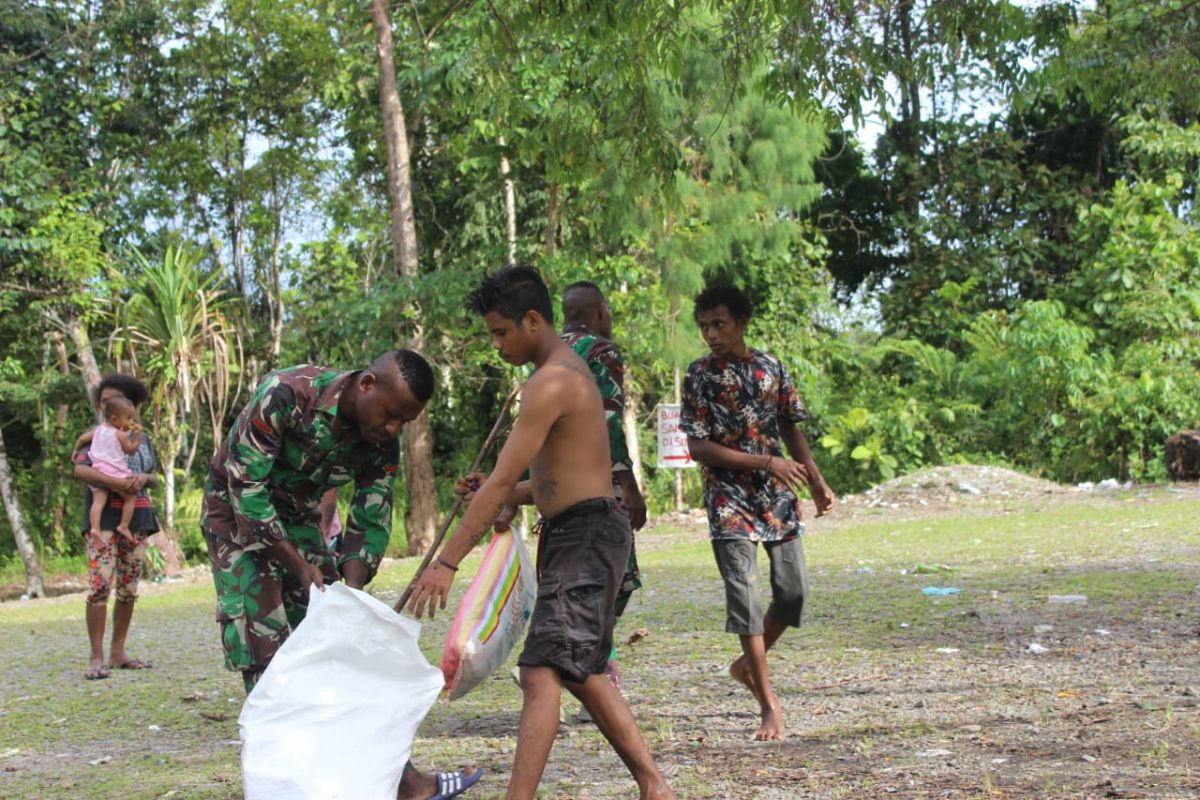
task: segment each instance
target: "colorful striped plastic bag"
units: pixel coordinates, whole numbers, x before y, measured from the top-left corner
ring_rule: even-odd
[[[446,681],[445,690],[451,699],[462,697],[504,664],[521,637],[532,612],[536,597],[536,574],[528,551],[515,532],[496,533],[482,558],[482,563],[458,609],[444,647],[441,667]]]

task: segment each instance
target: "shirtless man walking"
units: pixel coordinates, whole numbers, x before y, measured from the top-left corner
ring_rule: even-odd
[[[604,673],[611,647],[616,600],[629,555],[631,536],[628,515],[613,498],[608,438],[600,393],[588,367],[556,334],[549,293],[536,269],[512,266],[487,277],[468,298],[468,308],[482,316],[501,359],[518,366],[533,362],[537,369],[523,391],[520,415],[491,472],[473,495],[463,517],[441,553],[417,581],[408,610],[418,617],[444,607],[459,562],[486,534],[504,507],[533,501],[542,517],[538,559],[539,585],[528,637],[518,662],[524,698],[515,761],[507,795],[510,800],[534,797],[557,732],[562,686],[578,698],[636,779],[642,798],[676,798],[652,758],[625,700]],[[528,467],[531,480],[518,483]]]

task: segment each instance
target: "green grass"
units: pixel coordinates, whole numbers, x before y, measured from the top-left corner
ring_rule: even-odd
[[[620,649],[627,691],[647,740],[685,797],[793,797],[800,789],[814,797],[875,797],[886,786],[908,786],[877,770],[903,763],[917,775],[929,765],[910,753],[959,736],[954,697],[970,697],[984,709],[967,720],[1012,714],[1053,726],[1068,701],[1032,682],[1042,679],[1096,693],[1127,678],[1092,673],[1103,654],[1068,641],[1029,672],[1024,651],[1037,621],[1072,636],[1109,626],[1146,660],[1175,664],[1172,653],[1151,653],[1155,630],[1178,624],[1177,611],[1196,607],[1200,545],[1196,502],[1164,495],[1146,498],[1130,495],[1112,501],[906,520],[816,521],[805,543],[814,589],[805,629],[785,637],[772,655],[772,670],[794,734],[782,744],[752,745],[745,740],[755,724],[754,707],[722,672],[738,651],[737,638],[723,634],[723,591],[703,529],[663,529],[638,536],[645,588],[635,597],[617,635],[645,627],[650,637]],[[222,670],[210,584],[151,586],[140,601],[130,639],[130,654],[155,659],[154,670],[85,683],[86,650],[82,596],[0,605],[0,755],[0,787],[3,798],[145,797],[232,798],[241,796],[236,719],[242,696],[239,678]],[[512,757],[521,697],[504,670],[461,701],[436,703],[414,748],[419,765],[481,763],[494,774],[473,798],[500,797]],[[634,787],[593,725],[564,724],[543,783],[544,797],[629,797]],[[1137,724],[1154,726],[1128,739],[1127,767],[1189,790],[1196,768],[1197,717],[1189,707],[1173,708],[1168,726],[1165,701]],[[1030,769],[1026,795],[1079,796],[1088,779],[1077,757],[1055,773]],[[954,786],[961,796],[983,796],[1014,779],[1004,768],[966,759]],[[416,561],[389,563],[372,591],[391,601],[411,577]],[[449,622],[444,614],[425,626],[421,646],[436,664]],[[1087,606],[1048,606],[1050,594],[1087,594]],[[926,598],[920,588],[931,584],[959,586],[962,595]],[[1185,671],[1171,680],[1197,682],[1194,657],[1171,668]],[[911,574],[918,563],[948,565],[951,573]],[[987,731],[988,741],[1004,742],[1012,726]],[[462,575],[472,575],[477,556],[465,563]],[[956,656],[936,654],[940,647],[957,648]]]

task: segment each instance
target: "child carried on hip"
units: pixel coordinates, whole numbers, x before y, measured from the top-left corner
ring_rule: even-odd
[[[111,478],[126,479],[132,476],[126,457],[137,452],[144,434],[136,418],[135,406],[127,398],[117,396],[106,399],[102,407],[103,421],[99,426],[79,437],[75,449],[90,444],[88,454],[94,469]],[[107,487],[92,485],[93,496],[90,511],[90,535],[99,547],[104,544],[100,527],[102,512],[109,498],[110,491]],[[129,526],[134,512],[136,494],[118,493],[122,500],[121,517],[115,531],[132,544],[137,544]]]

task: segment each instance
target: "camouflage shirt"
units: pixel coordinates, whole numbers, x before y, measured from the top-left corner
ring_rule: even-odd
[[[319,502],[325,490],[354,481],[356,489],[347,524],[338,546],[338,566],[355,559],[364,561],[373,576],[386,549],[390,535],[394,479],[399,457],[399,443],[393,440],[379,446],[362,441],[355,426],[338,417],[338,400],[356,374],[307,364],[270,373],[257,388],[213,459],[205,491],[204,526],[214,535],[228,539],[243,549],[266,547],[289,536],[288,527],[319,525]]]
[[[622,418],[624,407],[624,365],[619,349],[612,341],[590,331],[584,326],[577,323],[567,323],[560,336],[590,368],[597,382],[602,398],[610,444],[610,452],[614,473],[632,469]]]

